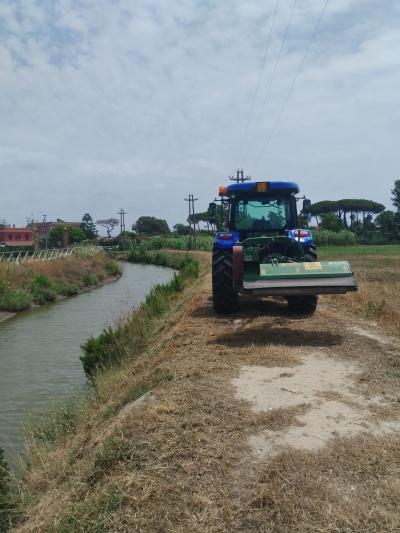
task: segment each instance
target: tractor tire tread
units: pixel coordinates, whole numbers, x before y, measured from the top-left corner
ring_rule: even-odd
[[[235,312],[238,308],[238,291],[234,289],[233,268],[233,257],[232,250],[228,249],[225,250],[214,247],[212,258],[212,282],[213,302],[215,313],[222,313],[226,314]]]

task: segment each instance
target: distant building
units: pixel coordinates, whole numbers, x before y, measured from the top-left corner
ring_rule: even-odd
[[[38,233],[38,237],[44,237],[50,234],[51,230],[56,226],[62,225],[65,226],[71,226],[80,227],[81,222],[68,222],[58,218],[55,223],[51,221],[45,222],[39,222],[29,223],[27,227],[31,228],[35,227]]]
[[[0,244],[5,245],[11,247],[18,247],[33,246],[34,242],[34,236],[32,228],[17,228],[14,226],[10,227],[0,228]]]

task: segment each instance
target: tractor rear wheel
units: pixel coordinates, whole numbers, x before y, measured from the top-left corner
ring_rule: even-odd
[[[305,257],[307,261],[316,262],[317,260],[317,254],[316,247],[313,243],[307,250],[305,254]]]
[[[215,313],[232,313],[238,310],[238,291],[234,288],[233,267],[233,254],[232,249],[220,249],[214,246],[212,258],[212,282],[213,302]]]
[[[318,296],[314,295],[309,295],[305,296],[292,296],[287,298],[288,305],[288,309],[290,313],[299,314],[312,314],[316,311],[318,300]]]

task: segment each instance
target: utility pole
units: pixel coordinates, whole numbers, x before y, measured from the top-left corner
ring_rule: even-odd
[[[236,177],[231,176],[228,178],[232,181],[234,181],[237,183],[243,183],[246,181],[250,180],[252,178],[249,176],[244,176],[244,174],[243,169],[237,169],[236,176]]]
[[[192,226],[191,219],[193,222],[193,241],[195,248],[196,246],[196,231],[195,210],[194,204],[198,199],[199,198],[194,198],[194,194],[189,194],[188,198],[183,199],[188,202],[189,206],[189,215],[188,220],[190,227]],[[192,247],[192,233],[190,233],[189,240],[189,244],[190,250]]]
[[[118,213],[118,214],[120,217],[120,234],[122,237],[124,243],[126,239],[125,231],[126,233],[125,222],[125,216],[127,213],[122,207]]]
[[[49,249],[48,248],[48,233],[47,220],[47,216],[45,213],[43,216],[43,220],[45,235],[45,250]]]

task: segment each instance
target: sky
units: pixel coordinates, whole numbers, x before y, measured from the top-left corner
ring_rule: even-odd
[[[238,167],[255,179],[286,179],[299,182],[302,192],[313,201],[363,196],[391,208],[390,191],[400,172],[400,3],[396,0],[196,0],[0,0],[0,218],[17,225],[25,225],[27,218],[77,220],[87,211],[96,219],[114,217],[121,207],[127,211],[127,227],[144,214],[167,219],[170,225],[186,221],[188,205],[183,199],[192,192],[197,199],[196,210],[203,210]]]

